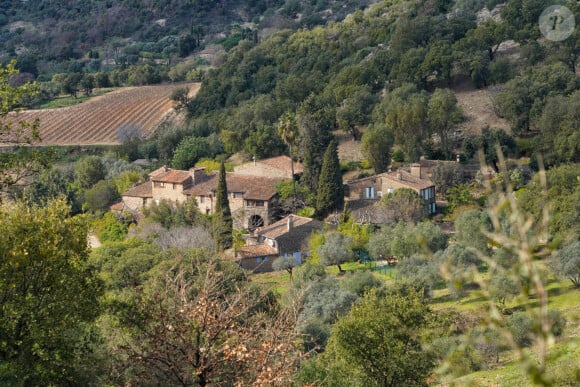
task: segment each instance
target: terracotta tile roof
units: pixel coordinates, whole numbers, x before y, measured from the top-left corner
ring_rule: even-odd
[[[291,168],[289,167],[290,163],[290,157],[285,155],[276,157],[270,158],[257,161],[258,162],[277,169],[285,171],[288,173],[291,173]],[[304,169],[301,163],[294,161],[294,173],[296,174],[303,173]]]
[[[288,216],[268,226],[259,229],[257,233],[259,237],[264,237],[276,240],[278,247],[279,255],[291,254],[299,251],[306,252],[308,247],[308,242],[313,231],[323,228],[323,223],[319,221],[310,218],[293,215]],[[292,219],[292,227],[288,231],[288,218]]]
[[[191,173],[188,171],[179,170],[175,170],[170,168],[166,168],[165,171],[156,170],[149,175],[152,181],[181,184],[185,183],[188,179],[192,179]]]
[[[350,181],[346,184],[353,185],[370,180],[374,180],[378,178],[383,178],[391,180],[407,186],[410,188],[417,190],[428,188],[434,186],[434,185],[430,180],[417,178],[406,171],[399,169],[400,170],[380,174],[367,177]],[[398,178],[400,173],[400,179]]]
[[[240,258],[256,257],[261,256],[278,255],[277,249],[266,244],[258,244],[256,245],[244,246],[240,248],[237,252],[237,256]]]
[[[308,223],[314,221],[314,219],[306,217],[297,216],[292,214],[270,225],[260,228],[257,233],[261,236],[264,236],[271,239],[275,239],[280,236],[284,234],[288,233],[288,220],[291,219],[292,221],[292,229],[299,227]]]
[[[164,173],[167,172],[168,168],[167,166],[163,166],[149,173],[150,178],[152,178],[159,175]]]
[[[131,188],[124,193],[123,192],[122,196],[135,197],[148,198],[152,198],[152,183],[150,182],[146,182]]]
[[[435,185],[429,180],[423,179],[418,178],[403,170],[396,170],[398,171],[388,172],[380,175],[388,179],[392,180],[405,185],[413,189],[422,189],[429,188]]]
[[[262,200],[266,201],[271,199],[276,193],[276,184],[282,180],[280,179],[238,175],[231,173],[226,173],[226,182],[229,193],[234,192],[242,192],[245,199],[258,200]],[[184,190],[184,194],[195,196],[204,196],[215,195],[218,181],[216,173],[209,175],[207,180],[201,184],[197,184],[188,189]]]
[[[125,205],[123,201],[116,203],[110,206],[110,210],[113,211],[123,211],[125,207]]]

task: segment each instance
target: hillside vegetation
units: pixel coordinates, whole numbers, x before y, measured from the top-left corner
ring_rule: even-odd
[[[266,3],[263,20],[291,21],[290,29],[233,25],[229,35],[211,37],[214,46],[198,51],[210,38],[194,26],[183,38],[181,54],[144,52],[145,44],[124,41],[113,64],[102,56],[102,47],[83,58],[45,59],[39,50],[28,63],[18,45],[4,57],[22,59],[0,67],[0,137],[12,143],[0,155],[0,384],[10,386],[47,385],[317,386],[532,385],[579,385],[580,261],[580,83],[577,66],[579,29],[561,43],[543,39],[536,23],[547,2],[540,0],[488,0],[384,0],[359,10],[352,2],[247,2],[247,7]],[[244,230],[232,230],[231,209],[225,172],[234,162],[284,153],[302,161],[304,171],[300,180],[277,183],[277,200],[262,207],[279,210],[276,219],[292,212],[325,221],[301,247],[301,265],[294,256],[254,256],[257,262],[271,261],[275,273],[260,275],[241,269],[236,254],[249,237]],[[41,121],[13,121],[15,111],[63,93],[75,98],[103,86],[150,85],[109,95],[119,106],[103,105],[104,97],[62,110],[80,112],[69,126],[102,120],[86,134],[124,143],[101,152],[95,147],[35,147],[43,135],[65,142],[84,131],[42,132]],[[164,164],[183,171],[196,166],[218,171],[217,213],[201,211],[195,200],[151,200],[143,182]],[[427,161],[437,192],[396,187],[375,197],[373,186],[366,188],[376,200],[344,200],[344,179],[410,167],[423,156],[452,162]],[[144,127],[112,125],[129,92],[155,92],[163,89],[163,97],[146,98],[141,110],[153,115],[174,104],[189,120],[164,125],[151,136],[138,134]],[[30,11],[66,8],[66,18],[97,5],[127,7],[139,16],[174,5],[215,12],[203,1],[85,2],[42,1],[35,3],[1,2],[19,16],[17,4]],[[354,6],[346,19],[305,25],[307,8],[326,15],[338,5]],[[118,201],[133,186],[145,207],[136,212]],[[195,98],[185,85],[150,86],[168,80],[203,81]],[[25,35],[27,21],[11,21],[15,33]],[[478,93],[490,97],[475,109],[469,99]],[[147,183],[177,194],[179,184]],[[16,67],[32,63],[43,68],[37,75]],[[426,198],[437,199],[437,214],[428,214]],[[362,201],[375,216],[356,216]],[[88,248],[89,232],[100,240],[100,247]],[[580,4],[570,1],[568,6],[580,20]],[[297,231],[296,223],[288,222],[287,233]],[[171,24],[156,18],[158,27]],[[351,155],[340,163],[339,153]],[[283,245],[277,238],[269,246]]]

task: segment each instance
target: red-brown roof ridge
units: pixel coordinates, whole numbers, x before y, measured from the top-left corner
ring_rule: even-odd
[[[252,176],[240,175],[228,172],[226,175],[226,181],[228,192],[242,192],[245,199],[258,200],[270,200],[276,193],[276,184],[284,179]],[[217,174],[209,175],[207,180],[200,184],[197,184],[183,192],[187,195],[202,196],[206,196],[215,193],[218,183]]]
[[[291,172],[291,168],[289,167],[290,163],[290,157],[285,155],[274,157],[257,161],[258,162],[265,164],[271,167],[289,172]],[[293,161],[294,171],[295,174],[303,173],[303,168],[302,164],[296,161]]]
[[[286,217],[270,225],[261,228],[257,230],[258,235],[264,236],[271,239],[274,239],[289,232],[288,227],[288,221],[291,220],[292,222],[292,229],[297,228],[314,221],[314,219],[291,214]]]
[[[148,198],[152,198],[152,184],[149,180],[148,182],[142,183],[129,189],[125,192],[121,196],[135,197]]]

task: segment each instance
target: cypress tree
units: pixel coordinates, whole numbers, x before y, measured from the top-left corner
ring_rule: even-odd
[[[214,238],[216,242],[216,246],[218,251],[230,248],[233,243],[233,235],[232,237],[233,224],[231,212],[229,204],[225,168],[224,163],[222,162],[219,170],[217,191],[216,196],[216,204],[213,219],[213,224]]]
[[[322,217],[326,216],[333,210],[342,206],[344,197],[342,178],[339,162],[337,148],[337,144],[336,140],[332,140],[325,152],[318,184],[316,207],[317,216]]]

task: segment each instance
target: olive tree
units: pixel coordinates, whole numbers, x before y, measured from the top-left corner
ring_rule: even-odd
[[[317,250],[323,265],[337,265],[339,272],[343,272],[341,264],[352,259],[353,255],[351,249],[353,242],[352,237],[343,235],[338,233],[328,233],[325,238],[325,242]]]

